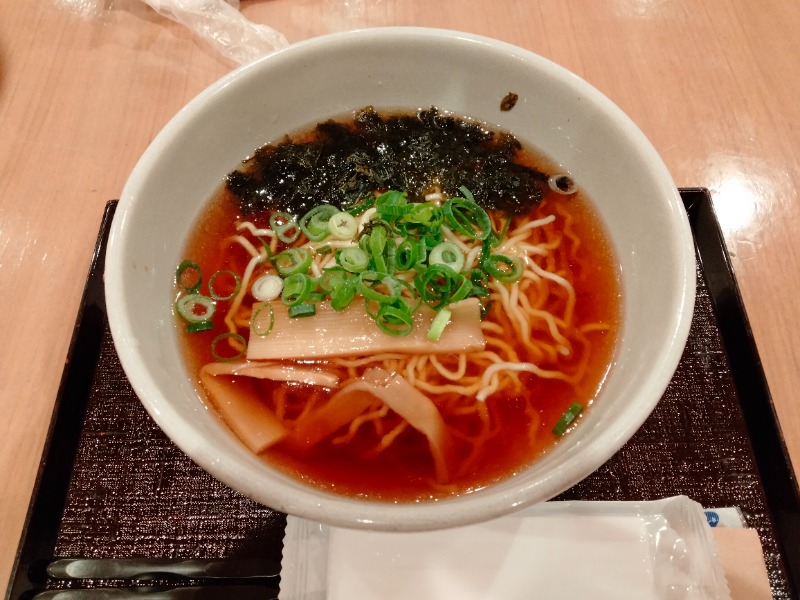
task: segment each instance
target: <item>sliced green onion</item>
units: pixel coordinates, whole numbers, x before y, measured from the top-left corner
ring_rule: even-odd
[[[385,259],[383,255],[387,240],[386,230],[382,227],[376,227],[371,232],[369,236],[368,247],[375,266],[375,270],[383,273],[387,272],[387,268]]]
[[[343,282],[330,293],[331,299],[331,305],[334,310],[340,311],[347,307],[352,302],[355,297],[358,281],[358,277],[353,276],[344,279]]]
[[[513,283],[520,280],[524,271],[524,264],[521,258],[498,254],[491,254],[482,261],[481,265],[487,273],[502,283],[507,284]]]
[[[304,303],[292,306],[288,310],[289,317],[293,318],[297,318],[313,316],[316,314],[316,305],[312,303]]]
[[[176,309],[181,317],[189,323],[196,323],[210,320],[215,311],[215,303],[210,297],[194,293],[185,295],[179,298],[176,303]]]
[[[406,239],[401,242],[397,246],[395,254],[395,267],[397,271],[407,271],[412,269],[417,262],[418,257],[417,244],[415,244]]]
[[[441,208],[433,203],[428,202],[426,203],[416,203],[412,204],[405,214],[404,219],[407,223],[411,223],[421,225],[429,229],[439,228],[443,222],[444,217]]]
[[[511,216],[507,214],[500,233],[493,230],[490,236],[485,240],[484,244],[491,247],[495,247],[499,245],[502,240],[506,238],[511,222]]]
[[[398,280],[391,276],[373,271],[366,271],[358,275],[357,284],[357,291],[368,300],[374,301],[380,303],[388,303],[393,301],[400,297],[401,291],[401,285]],[[382,292],[381,289],[387,290],[387,293]]]
[[[450,303],[465,298],[471,288],[471,284],[464,275],[456,272],[451,268],[443,264],[436,264],[428,267],[424,272],[419,274],[414,280],[415,286],[423,301],[432,309],[439,310]]]
[[[583,409],[583,406],[577,402],[573,402],[562,415],[553,428],[551,432],[557,436],[562,436],[566,431],[569,426]]]
[[[328,237],[329,233],[328,222],[333,215],[339,212],[337,208],[328,204],[322,204],[311,209],[297,222],[302,232],[312,241],[318,242]]]
[[[417,245],[417,263],[423,263],[427,262],[428,250],[426,238],[423,237],[418,240]]]
[[[457,285],[454,290],[452,290],[447,304],[458,302],[468,297],[471,293],[474,287],[469,278],[459,273],[459,277],[456,281]]]
[[[396,263],[397,245],[394,238],[389,238],[385,247],[385,261],[386,273],[393,275],[396,269]]]
[[[409,307],[412,313],[418,309],[422,301],[413,284],[402,279],[394,278],[399,287],[399,299],[403,300]]]
[[[233,298],[237,295],[241,287],[241,280],[238,274],[229,270],[221,270],[214,273],[209,279],[208,284],[209,294],[214,300],[223,301],[231,300]],[[234,283],[233,290],[230,294],[224,295],[220,295],[215,288],[215,282],[220,275],[232,277]]]
[[[329,267],[331,268],[324,269],[321,276],[318,281],[319,288],[325,293],[330,294],[341,286],[349,276],[347,271],[340,267]]]
[[[282,301],[289,307],[296,306],[307,301],[313,289],[314,284],[310,277],[304,273],[296,273],[285,278],[281,297]]]
[[[176,283],[186,291],[191,294],[199,293],[202,283],[202,269],[196,262],[189,260],[183,260],[176,269]],[[190,278],[187,282],[187,272]]]
[[[266,274],[256,279],[251,286],[251,293],[255,299],[262,302],[275,300],[280,296],[283,286],[283,279],[277,275],[271,274]]]
[[[442,207],[445,220],[452,229],[473,240],[486,240],[492,232],[491,220],[485,210],[472,199],[453,197],[447,200]],[[467,188],[461,188],[462,192],[466,189]]]
[[[458,273],[463,269],[465,262],[465,256],[459,247],[454,242],[447,242],[443,242],[437,245],[431,250],[428,258],[429,264],[443,264],[448,266]]]
[[[406,336],[413,330],[413,316],[407,304],[401,301],[391,303],[381,304],[378,309],[375,321],[378,327],[383,331],[389,335],[396,336]]]
[[[404,215],[408,208],[407,193],[394,190],[390,190],[378,196],[375,202],[376,210],[381,217],[389,220],[393,220]]]
[[[489,315],[493,307],[493,300],[484,298],[481,302],[481,315],[480,317],[482,321]]]
[[[472,297],[483,298],[490,296],[490,292],[487,288],[478,285],[472,284],[472,288],[468,294],[468,296]]]
[[[407,205],[389,205],[383,207],[379,210],[382,217],[388,220],[393,220],[398,218],[404,216],[407,210]]]
[[[443,307],[445,304],[446,291],[449,287],[449,276],[448,271],[452,271],[450,268],[442,265],[428,267],[414,279],[415,286],[423,302],[431,308],[436,309]],[[443,285],[438,281],[443,278],[446,285]]]
[[[370,258],[367,252],[358,247],[354,246],[338,250],[336,254],[336,261],[342,268],[352,273],[359,273],[364,271],[368,268]]]
[[[276,268],[282,276],[286,277],[298,273],[305,273],[311,265],[313,259],[309,250],[305,248],[290,248],[282,252],[275,256],[273,261]]]
[[[340,211],[330,217],[328,221],[328,230],[333,237],[340,240],[344,240],[353,239],[357,232],[358,223],[353,216],[346,212]]]
[[[489,275],[483,269],[475,268],[466,273],[474,288],[479,288],[485,291],[487,296],[489,292],[488,285],[489,287]]]
[[[375,301],[367,300],[369,299],[364,299],[364,307],[367,314],[370,317],[374,320],[377,319],[377,314],[381,304]]]
[[[222,362],[226,362],[236,360],[245,355],[247,346],[245,338],[241,334],[230,332],[226,332],[215,337],[211,344],[211,353],[215,360]],[[217,351],[218,344],[226,339],[233,350],[239,350],[236,354],[228,356],[221,354]],[[236,348],[237,344],[240,348]]]
[[[206,321],[190,322],[186,324],[186,328],[188,333],[196,333],[210,330],[214,328],[214,324],[213,321],[207,320]]]
[[[375,203],[376,207],[391,205],[403,205],[407,204],[407,193],[395,190],[388,190],[381,194],[376,198]]]
[[[279,240],[285,243],[292,243],[300,237],[301,230],[294,216],[289,213],[277,211],[270,215],[269,221],[271,229],[275,232]]]
[[[330,218],[334,215],[338,213],[338,210],[331,206],[328,209],[316,211],[307,223],[308,230],[314,237],[315,241],[326,238],[330,232],[329,225]]]
[[[347,209],[346,209],[348,213],[354,216],[359,216],[371,208],[375,205],[375,199],[372,195],[366,199],[362,201]]]
[[[448,308],[444,308],[437,313],[433,320],[426,336],[429,341],[438,341],[440,338],[452,315],[452,313]]]
[[[274,311],[271,302],[263,302],[253,313],[251,317],[251,327],[254,334],[261,336],[266,336],[271,332],[274,326]],[[267,311],[267,317],[262,316],[262,312]],[[263,324],[265,320],[267,324]]]
[[[469,189],[465,186],[460,186],[459,189],[465,199],[472,202],[476,202],[474,196]]]
[[[274,253],[272,252],[270,242],[262,236],[256,236],[259,241],[261,242],[267,258],[271,262],[273,262],[275,257]]]

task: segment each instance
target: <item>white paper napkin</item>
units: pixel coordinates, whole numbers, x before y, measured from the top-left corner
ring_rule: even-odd
[[[575,502],[549,503],[481,524],[432,532],[408,533],[385,533],[324,527],[291,517],[284,546],[285,550],[280,600],[372,600],[411,599],[415,600],[564,599],[582,598],[624,600],[722,600],[730,597],[702,507],[684,496],[653,502]],[[297,554],[300,547],[312,549],[314,556]]]

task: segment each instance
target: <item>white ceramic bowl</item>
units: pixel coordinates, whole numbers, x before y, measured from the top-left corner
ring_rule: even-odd
[[[694,302],[695,266],[691,234],[680,197],[662,161],[640,131],[613,103],[584,81],[542,57],[501,42],[456,32],[413,28],[389,28],[337,34],[305,41],[237,70],[215,83],[180,111],[154,140],[135,168],[120,197],[108,247],[105,276],[109,320],[116,347],[127,376],[147,410],[176,445],[209,472],[233,488],[275,509],[335,525],[392,530],[416,530],[453,526],[490,518],[557,495],[597,469],[633,435],[659,400],[675,370],[687,338]],[[262,144],[328,117],[344,114],[364,106],[422,108],[433,106],[507,129],[568,171],[593,200],[610,233],[620,264],[624,302],[623,329],[614,365],[601,394],[570,437],[523,473],[480,491],[434,503],[390,504],[355,500],[319,492],[273,470],[251,454],[205,406],[182,363],[171,308],[173,277],[191,225],[223,177]],[[500,112],[500,101],[510,91],[520,96],[514,110]]]

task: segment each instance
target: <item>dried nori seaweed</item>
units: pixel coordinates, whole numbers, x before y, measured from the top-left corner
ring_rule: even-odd
[[[516,214],[529,211],[531,204],[540,201],[548,176],[520,161],[522,146],[512,134],[489,130],[474,122],[441,113],[434,107],[411,114],[379,114],[369,106],[357,112],[351,122],[329,120],[318,124],[306,141],[296,141],[290,138],[261,148],[237,170],[227,175],[226,186],[236,197],[242,215],[269,209],[301,213],[323,202],[342,208],[355,203],[375,190],[396,189],[407,191],[411,199],[418,200],[434,185],[438,185],[446,195],[456,195],[460,186],[466,186],[484,206]]]

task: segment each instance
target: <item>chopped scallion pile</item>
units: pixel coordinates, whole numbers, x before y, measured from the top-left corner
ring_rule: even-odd
[[[358,298],[364,302],[365,311],[382,331],[395,336],[409,335],[414,325],[414,312],[423,303],[438,313],[426,335],[430,341],[438,341],[450,319],[449,305],[471,297],[479,298],[483,307],[482,315],[489,310],[489,284],[493,279],[508,285],[522,278],[524,267],[522,259],[497,252],[509,226],[508,218],[499,233],[494,230],[491,218],[466,187],[461,187],[461,195],[443,199],[439,193],[426,202],[410,202],[405,191],[389,190],[343,211],[332,205],[320,204],[301,216],[276,211],[269,218],[270,236],[282,242],[283,251],[273,251],[263,235],[257,236],[266,249],[266,260],[277,271],[256,277],[249,290],[257,301],[269,303],[280,298],[289,308],[289,315],[298,318],[316,315],[316,303],[329,300],[335,311],[342,311]],[[239,295],[241,280],[239,275],[227,270],[217,272],[208,280],[209,296],[199,294],[203,282],[201,266],[190,260],[183,260],[176,271],[176,283],[185,292],[176,303],[177,310],[194,332],[213,329],[214,302],[232,300]],[[262,309],[252,315],[257,335],[268,335],[273,325],[272,311],[266,312]],[[466,268],[465,248],[453,235],[480,249],[477,258],[471,252],[470,267]],[[314,265],[315,255],[333,254],[324,267]],[[310,245],[286,247],[298,241],[301,233],[310,241]],[[235,334],[220,335],[212,345],[212,353],[219,340]],[[240,346],[239,340],[232,338],[227,345]]]

